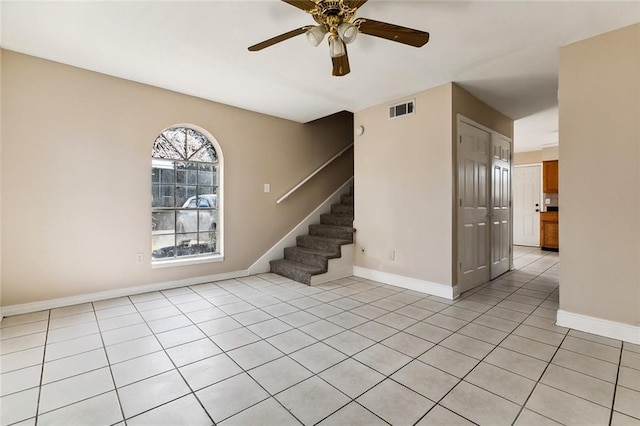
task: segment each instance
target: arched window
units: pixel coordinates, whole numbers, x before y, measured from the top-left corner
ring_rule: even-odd
[[[209,257],[221,257],[221,228],[220,224],[221,190],[220,186],[221,164],[218,152],[209,138],[195,129],[184,127],[172,127],[163,131],[156,139],[153,146],[152,157],[152,260],[157,263],[168,260]]]

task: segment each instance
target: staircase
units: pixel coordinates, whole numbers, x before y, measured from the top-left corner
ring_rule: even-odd
[[[310,285],[317,281],[319,277],[329,273],[330,260],[341,258],[345,245],[353,244],[353,234],[355,230],[352,226],[354,217],[353,188],[351,188],[349,194],[341,196],[340,203],[331,205],[331,212],[320,216],[320,224],[309,225],[309,234],[296,237],[297,246],[284,248],[284,259],[270,261],[270,271],[305,284]]]

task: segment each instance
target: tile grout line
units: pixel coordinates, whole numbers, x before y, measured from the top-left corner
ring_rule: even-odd
[[[611,426],[612,423],[615,406],[615,401],[618,385],[620,374],[622,359],[624,348],[624,342],[622,342],[619,355],[618,366],[616,376],[616,380],[614,385],[614,389],[612,398],[612,402],[609,420],[609,426]]]
[[[167,352],[167,350],[162,343],[158,338],[153,330],[149,325],[148,322],[136,305],[132,300],[130,300],[134,308],[139,315],[142,319],[144,324],[148,327],[152,334],[155,340],[157,341],[161,348],[161,350],[164,354],[169,360],[173,366],[175,371],[179,374],[181,378],[191,392],[189,394],[193,395],[196,400],[206,414],[212,422],[214,426],[216,425],[216,423],[211,416],[204,406],[202,402],[193,389],[171,357]],[[167,401],[159,405],[155,406],[136,414],[129,419],[134,418],[158,408],[171,403],[186,396],[187,395],[182,395],[169,401]],[[165,299],[180,311],[182,316],[186,318],[195,325],[191,319],[185,313],[180,310],[178,306],[174,303],[161,291],[159,291]],[[153,377],[156,377],[167,372],[169,372],[165,371],[148,377],[143,378],[137,381],[130,383],[124,386],[131,385]],[[123,410],[123,418],[126,424],[128,419],[126,417]],[[222,351],[216,343],[212,341],[212,343]],[[187,286],[192,292],[197,293]],[[205,332],[205,336],[209,337]],[[199,328],[198,326],[198,330],[203,331]],[[129,361],[127,360],[122,362]],[[106,352],[106,345],[105,350]],[[111,363],[110,368],[111,370]],[[115,386],[115,380],[114,383]]]
[[[45,335],[45,339],[43,348],[42,363],[40,375],[40,379],[38,389],[38,393],[35,416],[34,425],[38,426],[38,422],[40,414],[40,401],[42,393],[43,381],[44,377],[44,373],[46,354],[49,331],[49,327],[51,320],[51,310],[48,310],[47,323],[47,329]]]
[[[459,384],[463,382],[466,377],[473,371],[497,348],[498,348],[500,344],[510,336],[514,333],[512,332],[516,330],[514,329],[513,331],[509,333],[496,345],[494,345],[494,348],[475,364],[474,367],[469,370],[463,377],[459,379],[458,383],[454,386],[444,395],[438,400],[434,406],[434,407],[440,404]],[[528,281],[521,284],[523,285],[519,286],[518,285],[518,289],[514,289],[510,294],[503,299],[504,300],[508,297],[512,295],[527,284],[536,279],[534,278],[533,278]],[[479,386],[477,386],[479,388],[509,402],[514,402],[505,398]],[[520,409],[517,414],[514,418],[512,424],[517,420],[527,401],[525,399],[525,403],[521,405]],[[526,316],[523,320],[519,322],[519,325],[521,325],[532,315],[534,311],[531,312],[531,313]],[[433,410],[433,407],[419,419],[418,418],[418,422],[428,415],[431,410]],[[552,291],[545,299],[540,302],[539,306],[550,297],[553,293]],[[490,282],[481,286],[482,288],[487,287],[492,283]],[[470,420],[463,416],[459,413],[455,413],[458,415],[468,420]],[[477,385],[471,384],[473,383],[466,382],[473,386]],[[542,273],[538,274],[536,277],[540,276]],[[550,361],[547,363],[547,367],[549,365]],[[534,387],[531,392],[535,389],[535,384]],[[547,269],[547,270],[551,268],[551,267]],[[509,370],[504,370],[507,371]],[[443,407],[446,408],[448,407]]]
[[[107,345],[106,345],[103,337],[101,327],[97,315],[95,307],[93,303],[91,303],[92,307],[92,311],[95,317],[98,329],[98,333],[100,337],[100,341],[102,342],[102,349],[104,353],[111,378],[118,403],[122,420],[126,424],[126,419],[120,397],[111,366],[111,364],[107,350]]]

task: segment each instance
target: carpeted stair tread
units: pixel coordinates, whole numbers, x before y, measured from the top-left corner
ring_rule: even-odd
[[[316,236],[324,236],[333,238],[344,239],[352,242],[354,229],[352,226],[346,226],[326,224],[315,224],[309,226],[309,234]]]
[[[320,221],[321,219],[321,224],[333,225],[342,226],[352,226],[354,218],[352,214],[334,214],[328,213],[330,214],[321,214]]]
[[[328,237],[312,235],[304,235],[302,236],[298,236],[296,240],[298,246],[308,248],[315,249],[323,251],[327,251],[340,254],[340,246],[352,243],[348,240]]]
[[[339,258],[341,254],[302,247],[295,246],[297,247],[288,247],[284,249],[285,259],[313,266],[321,267],[326,270],[328,267],[328,263],[329,259]]]
[[[322,267],[312,266],[286,259],[281,259],[279,260],[270,261],[271,271],[299,282],[310,285],[312,276],[321,274],[328,271]]]
[[[342,214],[349,215],[353,216],[354,212],[354,207],[350,205],[338,204],[333,204],[331,207],[331,213],[336,214]]]
[[[315,255],[325,257],[329,259],[331,259],[340,257],[340,254],[314,249],[296,246],[294,247],[289,247],[284,250],[288,250],[290,249],[292,250],[299,251],[306,254]]]

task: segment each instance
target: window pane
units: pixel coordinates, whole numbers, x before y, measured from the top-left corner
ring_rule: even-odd
[[[174,203],[174,185],[152,185],[152,207],[173,207]]]
[[[182,209],[177,211],[176,222],[176,233],[184,233],[197,232],[198,228],[198,210],[190,210]]]
[[[217,249],[216,244],[216,232],[208,232],[204,233],[199,233],[199,253],[215,253]]]
[[[160,175],[160,182],[166,184],[173,184],[174,182],[174,178],[175,174],[173,169],[159,169]]]
[[[176,240],[177,256],[190,256],[198,254],[199,250],[198,245],[198,233],[193,233],[191,234],[180,234],[176,235]]]
[[[195,163],[181,162],[176,164],[177,174],[177,178],[176,182],[179,184],[192,185],[197,185],[197,164]]]
[[[171,235],[158,235],[152,236],[152,259],[162,259],[171,258],[175,257],[176,250],[175,243],[175,237],[172,233]]]
[[[209,142],[203,147],[198,151],[190,157],[190,160],[195,161],[209,163],[217,163],[218,161],[217,154],[212,144]]]
[[[215,231],[217,227],[217,210],[199,210],[199,220],[198,231],[202,232],[205,231]]]
[[[160,212],[152,212],[152,235],[167,234],[171,234],[175,233],[175,211],[164,211]]]
[[[175,207],[187,207],[192,200],[189,199],[192,197],[196,197],[196,186],[176,186],[176,194]]]
[[[171,128],[162,133],[166,139],[171,145],[174,150],[179,154],[179,158],[187,159],[185,148],[186,148],[185,144],[186,128]]]
[[[198,186],[198,195],[203,197],[209,200],[216,198],[215,191],[215,187],[207,186]],[[212,207],[214,205],[210,203]]]

